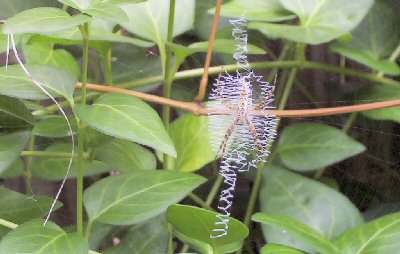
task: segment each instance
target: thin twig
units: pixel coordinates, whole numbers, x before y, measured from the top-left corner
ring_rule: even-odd
[[[221,4],[222,6],[222,0],[217,0],[217,4],[216,6],[213,24],[212,31],[210,36],[208,49],[207,53],[206,60],[204,67],[204,71],[202,77],[199,87],[199,91],[197,96],[195,97],[195,101],[198,102],[202,102],[204,99],[206,91],[206,89],[208,81],[208,72],[210,67],[212,56],[212,52],[218,27],[220,14]]]
[[[280,117],[298,118],[299,117],[313,117],[335,115],[348,113],[365,111],[378,109],[391,107],[400,106],[400,99],[398,100],[392,100],[372,103],[338,107],[313,109],[291,110],[255,110],[254,115],[274,115]],[[206,108],[205,106],[197,103],[184,102],[144,93],[132,90],[122,89],[122,88],[91,84],[87,83],[87,88],[89,90],[107,93],[115,93],[132,95],[146,101],[169,106],[191,112],[196,115],[228,115],[234,113],[229,110],[219,110]],[[81,83],[77,83],[77,89],[82,87]]]

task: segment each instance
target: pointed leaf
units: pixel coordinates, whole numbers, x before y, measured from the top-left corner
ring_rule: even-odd
[[[254,0],[250,1],[246,0],[234,0],[222,5],[221,16],[240,18],[245,18],[246,20],[257,21],[267,21],[274,22],[292,19],[296,17],[287,10],[283,8],[279,0]],[[210,14],[214,14],[215,10],[213,9],[209,11]]]
[[[205,181],[204,178],[194,174],[171,171],[138,171],[105,178],[97,182],[86,190],[84,194],[84,204],[90,220],[115,225],[126,225],[138,223],[156,216],[166,210],[168,206],[177,202],[183,198],[191,191]]]
[[[0,173],[1,173],[11,166],[18,157],[28,142],[30,135],[30,131],[21,131],[19,132],[15,132],[13,133],[0,135]]]
[[[228,234],[222,237],[216,238],[209,237],[216,234],[212,230],[223,227],[225,226],[214,224],[221,220],[216,217],[218,213],[196,207],[183,205],[171,205],[167,211],[167,221],[172,224],[176,230],[185,235],[199,241],[209,244],[218,253],[222,253],[231,252],[237,249],[238,245],[233,243],[241,243],[247,236],[249,232],[247,227],[239,221],[233,218],[229,217],[229,223]],[[234,250],[229,248],[234,247]]]
[[[36,195],[29,196],[0,186],[0,218],[10,221],[17,224],[21,224],[29,220],[33,219],[40,218],[46,215],[52,205],[53,199],[44,196]],[[4,227],[0,227],[0,237],[4,236],[6,233],[10,231],[9,229]],[[57,202],[54,209],[57,209],[63,205],[59,202]]]
[[[186,115],[173,122],[170,127],[170,135],[176,147],[177,153],[177,158],[173,161],[174,165],[172,167],[180,171],[191,172],[201,168],[215,159],[215,154],[212,149],[210,144],[208,128],[208,117],[198,117],[191,114],[186,114]]]
[[[46,149],[47,152],[60,152],[65,154],[66,156],[59,158],[56,157],[42,158],[39,160],[35,160],[31,165],[31,170],[34,175],[41,178],[49,180],[62,180],[65,176],[68,165],[70,160],[69,155],[71,152],[71,144],[55,144]],[[84,176],[95,175],[110,171],[111,167],[104,163],[103,162],[94,160],[95,161],[83,160]],[[78,169],[79,165],[76,160],[72,165],[70,171],[68,175],[68,179],[76,178],[78,174]]]
[[[338,41],[330,48],[335,52],[339,53],[347,57],[374,69],[388,74],[395,75],[400,74],[400,67],[395,61],[391,61],[387,59],[392,53],[394,51],[400,40],[400,29],[393,29],[396,25],[400,23],[400,17],[398,14],[398,10],[400,10],[400,5],[398,2],[386,1],[375,1],[375,3],[361,24],[351,32],[353,38],[349,41]],[[382,20],[382,14],[386,17]]]
[[[68,29],[71,28],[76,27],[90,20],[90,17],[80,14],[71,17],[68,13],[62,10],[57,8],[43,7],[39,7],[23,11],[8,19],[4,27],[4,33],[11,34],[31,33],[42,34],[50,33]]]
[[[121,25],[129,31],[145,39],[161,44],[166,41],[168,28],[169,0],[149,0],[145,2],[136,4],[125,4],[120,6],[127,14],[129,18],[129,22],[122,22]],[[187,31],[191,29],[194,21],[194,16],[195,0],[177,0],[175,6],[175,13],[184,13],[184,15],[175,15],[173,34],[175,36]]]
[[[5,67],[0,67],[0,94],[18,98],[36,100],[49,99],[34,83],[25,73],[19,65],[9,65],[7,71]],[[77,81],[76,77],[70,73],[53,67],[38,65],[33,65],[31,66],[27,66],[27,68],[31,74],[48,92],[54,96],[63,96],[71,102],[74,102],[72,97]]]
[[[157,163],[155,155],[148,150],[139,145],[129,141],[119,139],[115,139],[107,144],[100,147],[95,150],[95,155],[97,159],[106,163],[112,168],[125,172],[128,172],[138,170],[151,170],[156,169],[156,163]]]
[[[260,194],[261,212],[271,215],[280,215],[289,216],[307,225],[327,239],[333,239],[350,228],[359,225],[363,222],[363,218],[357,208],[352,204],[348,198],[337,191],[319,182],[280,168],[274,167],[269,168],[265,168],[264,182],[261,189]],[[288,235],[285,230],[268,227],[263,227],[264,234],[268,242],[285,245],[309,252],[315,253],[314,249]]]
[[[326,254],[338,254],[336,247],[323,236],[308,226],[292,218],[287,216],[273,215],[268,215],[264,213],[258,213],[252,216],[252,220],[258,222],[265,224],[265,225],[278,227],[286,231],[291,235],[305,243],[313,247],[319,252]]]
[[[399,236],[400,238],[400,213],[393,213],[357,227],[350,229],[335,240],[334,243],[338,248],[341,254],[358,254],[365,253],[372,254],[393,253],[397,253],[400,247]]]
[[[0,254],[16,254],[21,253],[44,254],[87,254],[89,250],[88,248],[88,244],[85,238],[75,233],[69,234],[65,233],[61,228],[52,222],[49,222],[45,227],[42,220],[34,220],[24,223],[13,230],[6,236],[3,239],[0,243]]]
[[[300,123],[285,128],[281,134],[277,151],[284,164],[288,167],[295,170],[304,171],[316,170],[333,164],[363,152],[365,148],[362,144],[352,139],[338,129],[327,125],[315,123]]]
[[[29,111],[26,107],[20,100],[0,95],[0,117],[1,121],[0,124],[0,128],[21,128],[28,127],[34,124],[35,120]]]
[[[139,143],[153,148],[170,155],[176,157],[176,152],[172,142],[161,121],[157,113],[146,103],[135,97],[121,94],[105,94],[98,98],[93,105],[76,105],[76,113],[81,120],[92,127],[108,135]]]
[[[360,0],[356,1],[338,0],[317,0],[305,1],[281,0],[280,1],[284,8],[296,14],[300,21],[300,25],[273,24],[258,22],[250,22],[249,28],[258,30],[268,36],[286,39],[298,42],[313,44],[319,44],[327,42],[339,37],[349,32],[357,26],[368,12],[373,3],[373,0]]]

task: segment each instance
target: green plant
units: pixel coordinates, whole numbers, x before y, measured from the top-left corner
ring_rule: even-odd
[[[354,198],[345,196],[340,190],[342,183],[335,175],[335,165],[370,149],[357,131],[350,129],[360,120],[371,124],[385,119],[381,127],[385,130],[400,120],[398,111],[400,90],[400,68],[396,61],[400,53],[399,4],[388,0],[299,0],[232,0],[221,6],[221,18],[245,16],[250,22],[250,54],[261,55],[269,61],[252,62],[254,70],[272,69],[267,79],[271,81],[277,71],[281,70],[276,95],[277,110],[265,112],[284,117],[308,117],[352,113],[334,120],[345,122],[341,130],[323,123],[294,123],[281,120],[278,139],[268,162],[248,177],[252,187],[244,202],[234,202],[234,209],[245,211],[231,219],[228,237],[215,239],[209,238],[216,216],[213,204],[223,180],[217,173],[217,161],[209,143],[208,120],[206,115],[213,111],[201,104],[205,96],[208,74],[215,75],[221,71],[221,66],[197,69],[192,57],[208,51],[207,64],[213,51],[216,55],[214,62],[224,62],[225,71],[233,71],[237,68],[230,59],[235,47],[229,27],[223,21],[214,41],[215,29],[211,34],[211,43],[202,41],[209,36],[215,1],[175,0],[71,0],[47,1],[3,0],[0,9],[3,33],[0,37],[0,51],[5,52],[7,48],[7,34],[13,34],[29,71],[69,113],[72,134],[56,106],[43,103],[47,98],[17,64],[0,67],[0,177],[6,182],[11,178],[24,176],[26,195],[0,186],[0,254],[21,253],[167,253],[186,252],[189,248],[204,253],[228,253],[245,251],[249,253],[397,253],[397,239],[400,234],[400,213],[394,213],[365,222]],[[64,178],[70,156],[75,159],[68,178],[77,180],[76,226],[62,228],[53,222],[42,225],[53,199],[35,194],[32,182],[35,177],[57,182]],[[300,74],[305,70],[335,74],[337,100],[373,102],[345,107],[287,110],[288,101],[295,87],[312,103],[318,104],[310,88],[305,86]],[[331,53],[340,56],[340,66],[308,60],[307,51],[319,44],[327,44]],[[395,157],[386,149],[392,141],[379,139],[380,155],[390,162]],[[384,173],[384,187],[399,173],[383,164],[378,166]],[[348,78],[357,83],[372,83],[345,95],[344,87]],[[264,49],[271,38],[282,44],[282,51]],[[77,136],[77,154],[70,154],[71,134]],[[393,200],[389,188],[382,188],[383,201]],[[155,84],[163,86],[162,96],[150,94]],[[347,59],[362,64],[364,68],[348,67]],[[198,96],[195,77],[203,76]],[[121,239],[119,244],[111,244],[112,238]],[[214,25],[216,29],[219,16],[218,7]],[[194,23],[194,33],[187,35]],[[58,200],[54,208],[63,207]],[[223,1],[216,1],[219,8]],[[178,118],[171,122],[171,116]]]

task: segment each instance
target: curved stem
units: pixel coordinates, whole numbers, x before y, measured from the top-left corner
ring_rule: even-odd
[[[65,158],[69,158],[71,157],[71,153],[65,152],[58,152],[40,151],[35,151],[29,150],[31,151],[23,151],[20,156],[25,157],[48,157]]]

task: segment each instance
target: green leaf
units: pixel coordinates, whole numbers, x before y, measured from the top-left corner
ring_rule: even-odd
[[[191,172],[199,169],[215,159],[215,154],[210,145],[210,139],[208,131],[208,118],[195,116],[191,114],[187,114],[172,123],[170,127],[170,134],[177,151],[177,157],[173,162],[172,168],[174,168],[180,171]]]
[[[97,159],[106,163],[111,167],[118,170],[125,172],[129,172],[137,170],[151,170],[156,169],[156,163],[157,163],[155,155],[148,150],[139,145],[129,141],[119,139],[115,139],[109,143],[105,145],[101,146],[95,150],[95,155]]]
[[[149,47],[155,44],[153,43],[135,38],[133,38],[116,33],[108,32],[98,28],[92,28],[90,34],[90,44],[92,48],[94,43],[127,43],[141,47]],[[82,44],[82,35],[78,28],[73,28],[75,29],[71,29],[45,35],[36,35],[30,40],[34,41],[48,42],[52,42],[65,45],[78,45]]]
[[[0,243],[0,254],[16,254],[20,253],[43,254],[87,254],[89,250],[88,248],[88,244],[85,238],[76,233],[68,234],[64,232],[61,228],[52,222],[49,222],[45,227],[42,220],[34,220],[24,223],[13,230],[6,236],[3,239]]]
[[[61,180],[65,177],[66,171],[68,167],[70,159],[67,155],[71,153],[71,144],[55,144],[46,149],[46,152],[61,152],[66,154],[67,156],[60,158],[55,157],[43,158],[33,161],[31,165],[31,170],[34,175],[41,178],[48,180]],[[84,176],[87,176],[99,174],[110,171],[111,167],[104,163],[96,160],[92,161],[85,160],[83,161],[84,169]],[[67,179],[76,178],[78,174],[78,168],[79,166],[76,160],[72,165]]]
[[[167,211],[167,221],[172,224],[175,229],[184,235],[194,239],[198,241],[206,243],[211,246],[216,253],[225,253],[235,251],[238,247],[240,248],[242,242],[247,236],[249,232],[247,227],[239,221],[233,218],[229,217],[229,230],[227,235],[217,238],[211,238],[210,236],[215,234],[213,230],[224,226],[214,224],[221,220],[216,217],[218,213],[196,207],[183,205],[171,205]]]
[[[81,120],[90,126],[108,135],[139,143],[153,148],[170,155],[176,157],[176,152],[172,142],[161,121],[157,112],[144,102],[137,98],[132,96],[121,94],[105,94],[98,98],[93,105],[76,105],[76,113]]]
[[[355,99],[367,103],[390,100],[398,99],[400,95],[400,88],[396,86],[391,86],[373,85],[366,88],[360,91]],[[390,108],[385,108],[373,110],[362,112],[363,115],[371,119],[376,120],[391,120],[396,122],[400,122],[400,110],[399,112],[400,107],[392,107]]]
[[[52,0],[36,0],[32,1],[20,0],[15,0],[11,1],[7,0],[0,0],[0,19],[1,19],[5,20],[14,15],[25,10],[34,8],[39,7],[56,7],[61,5],[56,1]]]
[[[285,246],[276,244],[272,244],[270,243],[266,245],[261,249],[261,254],[304,254],[306,253],[299,250]]]
[[[51,117],[36,123],[31,133],[37,136],[38,136],[55,138],[71,136],[71,135],[69,128],[65,119],[63,116],[51,116]],[[73,132],[72,134],[76,134],[78,128],[75,119],[71,117],[69,121],[72,127]]]
[[[0,179],[9,179],[16,178],[20,176],[24,173],[24,165],[21,159],[17,159],[15,162],[4,171],[0,174]]]
[[[84,191],[84,204],[90,221],[97,221],[114,225],[126,225],[138,223],[156,216],[165,211],[168,206],[177,202],[183,198],[191,191],[205,181],[204,178],[194,174],[171,171],[138,171],[105,178],[97,182]]]
[[[19,65],[9,65],[7,71],[5,67],[0,67],[0,94],[18,98],[36,100],[49,99],[34,83],[25,73]],[[77,79],[70,73],[53,67],[38,65],[29,66],[28,64],[27,68],[33,77],[53,96],[63,96],[71,103],[73,103],[73,97],[72,97],[77,81]]]
[[[23,50],[26,63],[30,65],[45,65],[58,68],[69,71],[75,75],[76,77],[80,76],[80,66],[71,53],[66,50],[62,49],[53,49],[53,45],[50,43],[31,43],[23,45]]]
[[[118,23],[122,22],[126,22],[129,20],[127,15],[121,8],[116,5],[110,3],[104,2],[100,2],[95,4],[94,4],[89,8],[84,10],[83,12],[95,17],[112,21],[118,22]]]
[[[367,253],[370,254],[397,253],[399,249],[400,245],[399,239],[400,235],[400,213],[393,213],[357,227],[350,229],[335,240],[334,243],[338,248],[341,254]]]
[[[29,196],[0,186],[0,218],[10,221],[14,223],[21,224],[29,220],[44,217],[42,216],[46,215],[52,205],[53,199],[44,196],[36,195]],[[11,229],[3,227],[0,227],[0,237],[4,236]],[[63,205],[59,202],[57,202],[54,209],[57,209]]]
[[[291,217],[307,225],[327,239],[333,239],[350,228],[363,223],[363,219],[357,208],[343,195],[339,192],[319,182],[280,168],[274,167],[265,169],[264,181],[260,193],[261,212],[271,215],[281,215]],[[264,226],[263,231],[268,242],[278,244],[285,245],[312,253],[316,253],[314,249],[307,245],[294,239],[283,230]]]
[[[280,1],[284,8],[294,13],[299,17],[300,25],[275,24],[256,22],[251,22],[248,28],[256,29],[270,37],[287,39],[293,41],[314,44],[319,44],[327,42],[339,37],[353,30],[361,21],[368,12],[373,3],[373,0],[360,0],[356,1],[338,0],[319,0],[305,1],[281,0]]]
[[[0,128],[23,128],[28,127],[34,124],[35,120],[29,111],[26,107],[20,100],[0,95],[0,120],[1,118]]]
[[[144,2],[148,0],[105,0],[105,2],[107,2],[115,4],[122,4],[127,3],[125,4],[132,3],[130,4]]]
[[[292,218],[287,216],[275,215],[269,215],[262,213],[258,213],[252,216],[252,220],[258,222],[262,223],[269,226],[274,226],[287,231],[291,235],[305,243],[306,243],[315,248],[318,252],[326,254],[336,254],[338,253],[336,248],[330,241],[326,240],[324,236],[320,234],[313,229],[306,225]]]
[[[257,21],[267,21],[274,22],[292,19],[296,16],[285,9],[283,7],[279,0],[254,0],[250,1],[246,0],[233,0],[223,5],[222,4],[221,15],[222,16],[240,18],[245,18],[246,20]],[[215,13],[215,9],[209,11],[210,15]]]
[[[149,0],[142,3],[121,5],[121,7],[127,14],[129,18],[129,22],[122,22],[121,25],[130,32],[135,34],[145,39],[155,42],[160,45],[165,42],[167,37],[169,9],[169,0]],[[183,15],[175,15],[174,22],[173,36],[181,34],[191,29],[194,21],[195,0],[177,0],[175,6],[175,13],[185,14]]]
[[[400,8],[400,5],[391,1],[376,1],[368,14],[360,25],[352,31],[352,40],[348,41],[339,41],[331,46],[331,50],[365,65],[375,70],[381,71],[387,74],[396,75],[400,74],[400,67],[395,61],[391,61],[387,59],[392,53],[394,51],[400,40],[400,29],[393,29],[396,25],[400,23],[400,17],[397,10],[392,6],[397,4]],[[381,18],[383,14],[385,18]]]
[[[277,151],[284,164],[291,169],[301,171],[305,171],[316,170],[322,168],[351,157],[364,151],[365,147],[361,144],[347,136],[346,134],[335,128],[327,125],[316,123],[300,123],[285,128],[281,134]]]
[[[118,245],[110,248],[102,252],[104,254],[123,254],[127,253],[134,254],[162,253],[167,253],[168,240],[169,234],[166,223],[158,219],[153,219],[146,223],[141,225],[136,225],[131,227],[128,233],[121,241]]]
[[[15,132],[13,133],[0,135],[0,173],[1,173],[11,166],[18,157],[28,142],[30,135],[30,131],[21,131],[19,132]]]
[[[64,30],[78,26],[89,21],[91,17],[81,14],[79,14],[71,17],[68,13],[62,10],[57,8],[43,7],[39,7],[23,11],[8,19],[4,27],[4,33],[11,34],[31,33],[42,34],[50,33],[59,31]]]

